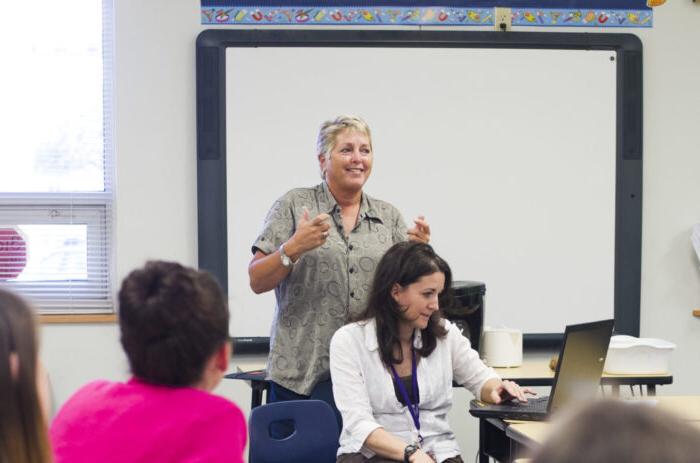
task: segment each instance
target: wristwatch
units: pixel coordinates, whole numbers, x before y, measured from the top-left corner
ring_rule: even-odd
[[[410,463],[410,462],[409,458],[419,449],[418,445],[414,444],[408,444],[404,449],[404,457],[403,462],[406,463]]]
[[[279,248],[279,252],[281,260],[282,265],[285,267],[290,267],[294,265],[296,263],[288,256],[287,256],[284,250],[284,242]]]

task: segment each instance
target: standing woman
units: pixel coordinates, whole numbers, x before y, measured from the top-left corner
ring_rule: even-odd
[[[447,263],[435,253],[429,244],[403,242],[390,248],[379,263],[372,286],[366,310],[355,322],[342,327],[333,337],[330,348],[331,371],[335,396],[343,421],[338,458],[339,463],[379,463],[401,461],[415,463],[461,463],[460,449],[447,421],[447,415],[452,405],[453,381],[468,389],[482,401],[496,403],[513,398],[525,402],[525,394],[533,392],[510,381],[503,381],[479,359],[478,355],[456,326],[443,319],[439,310],[450,298],[451,272]]]
[[[399,211],[389,203],[373,198],[362,191],[372,169],[373,153],[370,130],[362,119],[354,116],[341,116],[321,124],[317,142],[318,159],[323,182],[314,187],[293,189],[277,200],[268,213],[262,231],[252,246],[254,255],[249,267],[250,285],[254,292],[261,293],[274,289],[277,303],[271,339],[268,373],[271,382],[270,401],[302,399],[311,397],[323,399],[333,404],[329,374],[329,342],[334,332],[364,308],[369,287],[377,263],[386,250],[395,243],[410,239],[428,243],[431,231],[423,217],[416,218],[414,227],[408,230]]]
[[[48,393],[43,382],[45,378],[38,360],[38,342],[35,315],[29,305],[19,297],[0,288],[0,463],[45,463],[51,461],[51,453],[47,433]]]

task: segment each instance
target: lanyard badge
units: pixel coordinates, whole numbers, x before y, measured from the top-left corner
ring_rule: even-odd
[[[415,402],[412,401],[403,383],[397,373],[393,365],[390,365],[391,370],[405,404],[406,404],[416,429],[418,438],[418,443],[422,446],[423,442],[423,438],[420,432],[420,416],[418,392],[417,371],[417,366],[415,350],[412,346],[412,386],[413,394],[415,397]]]

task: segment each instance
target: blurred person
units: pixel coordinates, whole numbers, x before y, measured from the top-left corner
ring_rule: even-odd
[[[628,403],[618,400],[606,399],[589,404],[561,417],[561,421],[555,423],[552,432],[532,460],[532,463],[616,463],[623,462],[646,463],[700,463],[700,430],[678,417],[647,403],[632,401]]]
[[[33,309],[20,297],[0,287],[0,463],[46,463],[51,461],[51,453],[47,431],[47,424],[49,408],[48,387],[44,371],[38,359],[38,333],[36,319]]]

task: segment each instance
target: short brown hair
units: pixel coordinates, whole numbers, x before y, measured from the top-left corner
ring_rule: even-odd
[[[177,263],[160,261],[149,261],[143,268],[132,271],[123,281],[119,294],[119,320],[121,331],[121,342],[129,360],[132,372],[138,378],[151,383],[172,386],[187,386],[196,383],[201,377],[207,359],[228,339],[229,312],[223,292],[213,276],[208,273],[183,266]]]

